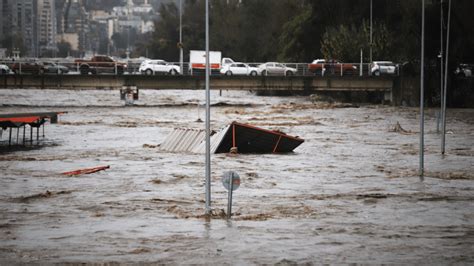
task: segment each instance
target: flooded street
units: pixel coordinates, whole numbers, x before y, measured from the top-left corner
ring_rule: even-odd
[[[58,124],[47,123],[42,148],[0,152],[0,265],[15,262],[103,263],[108,262],[154,262],[172,264],[238,264],[315,263],[472,264],[474,260],[474,109],[447,109],[446,155],[440,155],[440,134],[436,133],[436,109],[427,109],[425,116],[425,178],[422,182],[418,176],[419,155],[419,109],[376,105],[354,105],[313,102],[306,96],[282,97],[256,96],[250,92],[212,91],[211,127],[216,131],[235,120],[301,137],[306,141],[291,154],[212,154],[212,219],[203,218],[205,206],[205,155],[162,152],[158,146],[174,128],[204,128],[204,91],[140,91],[140,99],[135,106],[124,107],[117,90],[89,90],[67,91],[41,90],[0,90],[0,113],[63,111]],[[227,193],[221,182],[222,173],[233,170],[241,176],[241,186],[234,193],[232,220],[226,221]],[[61,172],[110,164],[110,169],[86,175],[64,176]],[[397,121],[403,130],[396,130]]]

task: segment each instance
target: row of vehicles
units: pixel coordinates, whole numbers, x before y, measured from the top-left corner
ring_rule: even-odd
[[[89,59],[77,59],[72,61],[64,62],[62,64],[52,61],[25,60],[21,61],[12,60],[4,63],[0,63],[0,74],[16,73],[37,74],[35,75],[49,74],[66,74],[72,71],[72,70],[84,75],[89,73],[93,74],[106,73],[123,74],[127,66],[126,64],[114,60],[108,56],[94,56]]]
[[[11,72],[16,73],[24,73],[39,74],[50,73],[61,74],[65,74],[69,72],[69,68],[65,66],[52,62],[15,62],[10,64],[0,64],[0,74],[7,74]]]
[[[44,74],[48,73],[61,74],[66,74],[70,72],[84,75],[93,74],[110,73],[120,75],[127,73],[132,74],[155,75],[159,74],[178,75],[188,74],[193,75],[201,75],[205,73],[206,55],[205,51],[191,50],[189,64],[186,63],[186,68],[175,63],[170,63],[163,60],[142,58],[144,59],[136,61],[128,60],[128,64],[114,59],[108,56],[97,55],[87,59],[77,59],[59,64],[53,61],[25,61],[19,62],[11,61],[7,64],[0,64],[0,74],[15,73],[21,73]],[[255,64],[240,62],[236,62],[230,58],[226,57],[222,58],[221,52],[210,51],[209,56],[210,69],[213,75],[223,75],[230,76],[234,75],[255,76],[265,76],[270,75],[291,76],[299,74],[306,75],[359,75],[358,64],[342,63],[336,60],[315,59],[311,64],[285,64],[277,62],[268,62],[261,64]],[[377,61],[370,64],[368,70],[369,74],[377,76],[384,74],[392,75],[398,73],[398,66],[389,61]]]
[[[342,63],[337,60],[316,59],[308,65],[308,71],[316,75],[318,74],[323,75],[329,74],[338,75],[353,75],[357,73],[358,69],[357,64],[347,63]],[[398,65],[397,65],[390,61],[375,61],[368,65],[368,68],[371,75],[379,76],[383,74],[390,75],[394,75],[398,73]]]

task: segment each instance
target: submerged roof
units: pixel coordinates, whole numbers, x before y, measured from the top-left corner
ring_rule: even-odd
[[[26,124],[40,124],[44,123],[46,118],[48,118],[52,124],[57,122],[57,118],[59,114],[63,114],[65,112],[37,112],[35,113],[14,113],[0,114],[0,127],[4,128],[9,127],[18,127],[22,126]]]
[[[275,131],[264,129],[250,125],[236,122],[233,122],[217,133],[212,134],[211,139],[211,153],[228,153],[232,147],[236,147],[238,153],[284,153],[292,151],[305,141],[298,137],[291,136],[279,131]],[[197,129],[193,129],[177,128],[172,131],[161,145],[160,149],[165,151],[176,152],[205,153],[205,130]]]

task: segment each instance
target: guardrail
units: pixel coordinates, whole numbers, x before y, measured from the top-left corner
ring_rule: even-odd
[[[5,70],[0,67],[0,75],[10,74],[11,75],[15,74],[66,75],[81,75],[80,66],[81,63],[77,63],[73,60],[61,59],[51,59],[47,60],[39,59],[21,59],[19,60],[0,60],[0,65],[6,65],[9,70]],[[280,63],[287,67],[296,69],[295,76],[355,76],[366,77],[375,75],[371,71],[371,63],[356,63],[326,64],[323,70],[312,71],[309,67],[309,63]],[[117,62],[114,67],[109,69],[108,73],[104,72],[96,73],[102,75],[145,75],[145,73],[141,73],[139,69],[141,62],[135,59],[133,60],[124,60],[119,62],[127,65],[123,73],[117,70]],[[183,75],[189,76],[192,73],[189,62],[183,62],[182,69]],[[252,67],[257,67],[264,63],[257,63],[246,63]],[[397,66],[395,73],[390,75],[399,76],[399,67]],[[169,64],[180,66],[180,62],[169,62]],[[344,66],[351,65],[355,67],[351,69],[345,69]],[[165,73],[153,73],[157,75]]]

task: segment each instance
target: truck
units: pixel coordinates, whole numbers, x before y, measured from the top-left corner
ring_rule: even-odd
[[[206,51],[198,50],[190,50],[190,64],[189,62],[190,69],[190,75],[201,75],[205,74],[206,56]],[[221,57],[222,55],[220,51],[209,51],[209,61],[211,73],[209,74],[215,75],[219,75],[221,66]]]
[[[76,65],[79,65],[79,70],[81,74],[86,75],[90,73],[92,74],[105,73],[114,73],[119,75],[123,74],[126,67],[126,64],[113,60],[111,57],[102,55],[97,55],[92,57],[92,58],[88,60],[84,59],[76,59],[75,62]]]

